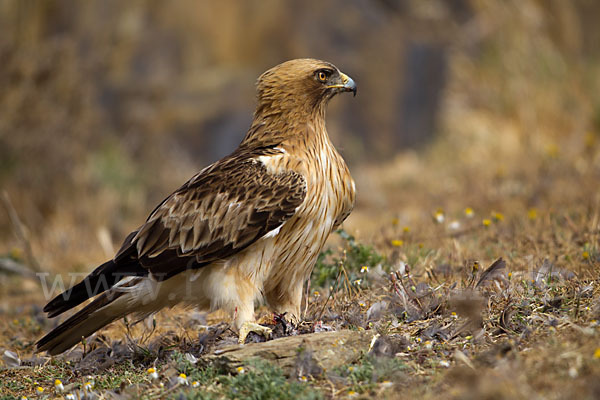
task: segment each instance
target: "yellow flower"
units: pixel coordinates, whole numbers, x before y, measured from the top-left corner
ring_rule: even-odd
[[[433,216],[436,223],[443,223],[445,219],[445,216],[442,209],[437,209]]]
[[[307,377],[303,375],[304,376],[299,377],[299,380],[302,382],[307,382],[308,380],[308,378]]]
[[[54,383],[55,387],[56,390],[62,392],[64,390],[64,386],[60,380],[58,379],[56,379]]]
[[[600,359],[600,347],[596,348],[596,349],[594,353],[594,358],[599,359]]]
[[[479,270],[480,265],[478,261],[474,261],[472,268],[472,272],[474,273]]]
[[[16,248],[12,248],[10,252],[10,257],[16,260],[18,260],[22,258],[22,253],[21,249],[14,247]]]
[[[316,291],[314,291],[313,294],[315,297],[319,297],[320,296],[320,292]]]
[[[472,208],[468,207],[464,209],[464,212],[466,217],[468,218],[472,218],[474,216],[474,212]]]
[[[39,385],[36,389],[36,391],[39,395],[40,394],[44,392],[44,388],[43,387],[39,387]]]
[[[420,248],[421,250],[424,246],[424,244],[422,243],[418,243],[419,250]]]
[[[366,304],[363,302],[359,302],[359,305],[364,308],[365,306],[366,308]]]
[[[364,265],[365,266],[362,266],[360,271],[362,272],[360,273],[365,273],[369,271],[369,270],[368,266]]]
[[[177,382],[181,385],[189,385],[186,374],[182,373],[178,375]]]
[[[238,366],[236,370],[239,374],[243,374],[245,373],[245,369],[241,366],[239,368]]]
[[[508,279],[511,279],[512,277],[512,272],[508,272]]]
[[[594,147],[596,142],[596,138],[593,132],[589,132],[585,134],[584,143],[587,148],[592,148]]]
[[[549,157],[554,158],[558,157],[559,153],[559,147],[555,143],[551,143],[546,146],[546,153]]]
[[[392,222],[392,225],[398,225],[399,221],[399,219],[397,218],[393,218],[391,222]]]
[[[405,233],[409,233],[410,232],[410,228],[408,226],[404,226],[403,228],[403,232]]]
[[[358,393],[352,390],[349,390],[348,392],[348,396],[350,397],[354,397],[358,395]]]
[[[399,247],[403,245],[403,240],[395,239],[391,241],[392,246],[397,247]]]
[[[199,382],[198,381],[194,381],[193,383],[192,381],[192,387],[195,388],[200,386]]]
[[[588,260],[590,255],[589,256],[589,252],[587,251],[583,251],[582,254],[583,259]]]
[[[491,220],[489,219],[483,219],[482,223],[485,227],[489,227],[491,224]]]
[[[92,390],[93,388],[93,382],[89,381],[84,384],[84,390]]]
[[[498,222],[503,221],[504,219],[504,215],[502,213],[498,212],[493,212],[492,215],[493,219]]]
[[[355,285],[360,286],[362,282],[362,281],[361,279],[356,279],[354,282]]]
[[[532,208],[528,210],[528,214],[527,214],[529,219],[531,220],[535,220],[537,217],[537,209],[533,208]]]
[[[158,374],[155,368],[151,367],[152,368],[148,368],[147,372],[151,379],[156,379],[158,378]]]

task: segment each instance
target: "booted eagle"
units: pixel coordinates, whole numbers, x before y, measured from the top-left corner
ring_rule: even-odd
[[[128,235],[116,256],[98,267],[79,283],[50,301],[43,309],[52,318],[93,297],[92,301],[37,342],[37,351],[46,351],[52,355],[63,352],[106,325],[129,314],[142,318],[166,307],[181,303],[212,310],[221,308],[231,313],[242,343],[248,332],[268,329],[253,322],[255,300],[264,300],[274,312],[282,314],[293,323],[299,322],[303,283],[308,279],[327,237],[343,222],[354,208],[355,186],[347,166],[330,141],[325,126],[325,112],[328,101],[339,92],[356,92],[355,82],[330,63],[312,59],[298,59],[283,63],[263,73],[257,81],[257,106],[252,123],[244,139],[234,152],[202,170],[158,205],[143,225]]]

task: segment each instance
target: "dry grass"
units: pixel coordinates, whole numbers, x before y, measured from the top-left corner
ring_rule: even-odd
[[[32,344],[57,322],[46,320],[39,309],[47,301],[37,281],[0,273],[0,348],[16,352],[26,367],[0,369],[0,395],[9,398],[35,395],[36,386],[44,387],[44,396],[54,397],[54,379],[61,379],[69,392],[81,391],[88,380],[96,382],[93,393],[111,396],[158,398],[185,396],[191,398],[232,398],[248,389],[277,398],[295,397],[482,398],[598,398],[600,390],[595,378],[600,374],[600,305],[598,271],[600,264],[600,107],[596,32],[584,29],[586,5],[577,3],[580,20],[567,5],[539,6],[538,2],[474,2],[474,19],[454,33],[449,51],[450,68],[438,138],[419,152],[406,151],[388,162],[353,165],[358,191],[357,208],[344,227],[357,241],[333,235],[329,253],[318,266],[310,288],[302,332],[323,329],[368,330],[380,337],[358,362],[323,373],[306,360],[307,379],[250,361],[244,374],[200,361],[194,365],[185,359],[185,352],[199,357],[235,340],[222,313],[205,314],[179,308],[156,315],[156,325],[115,323],[92,338],[68,356],[49,360],[32,358]],[[70,96],[85,98],[97,88],[72,71],[95,71],[94,59],[89,66],[71,54],[72,42],[54,42],[55,54],[65,65],[45,84],[45,95],[34,96],[23,79],[3,100],[17,108],[0,126],[21,135],[9,144],[22,162],[16,170],[0,164],[6,188],[27,227],[32,252],[39,265],[53,274],[87,271],[111,255],[123,235],[138,224],[157,199],[183,181],[197,165],[176,153],[158,154],[168,117],[131,122],[138,129],[154,125],[148,144],[135,151],[139,133],[121,138],[112,131],[100,141],[92,134],[108,125],[95,104],[74,102]],[[33,103],[44,115],[55,91],[64,95],[60,103],[73,105],[75,114],[58,114],[44,124],[50,132],[64,131],[70,146],[56,146],[49,135],[42,139],[24,134],[41,127],[35,113],[21,114],[17,107]],[[29,264],[27,251],[8,225],[1,233],[0,253]],[[200,390],[175,384],[180,372],[199,382]],[[478,285],[486,269],[501,257],[506,264]],[[156,178],[143,171],[158,161],[169,167]],[[153,381],[145,370],[154,365],[160,378]],[[15,71],[27,64],[27,58],[13,60]],[[144,99],[137,99],[131,107],[143,112]],[[264,322],[272,320],[267,309],[259,309]],[[24,72],[44,71],[44,63]],[[277,381],[278,392],[268,384]]]
[[[380,338],[370,356],[355,364],[309,378],[306,384],[319,390],[325,397],[352,394],[371,396],[377,393],[391,397],[514,398],[594,398],[600,389],[593,379],[600,372],[598,279],[596,270],[600,265],[600,197],[592,182],[600,179],[599,148],[594,145],[572,154],[533,155],[490,179],[490,171],[462,166],[460,179],[435,147],[422,157],[404,156],[388,167],[370,168],[367,173],[381,178],[372,184],[389,185],[389,177],[404,166],[421,170],[418,181],[393,180],[397,186],[382,191],[399,202],[396,213],[389,209],[387,221],[364,227],[361,232],[370,232],[375,250],[339,238],[332,243],[332,252],[317,268],[333,265],[345,271],[323,288],[311,287],[304,331],[315,330],[315,326],[330,329],[364,329],[379,332]],[[159,313],[156,331],[139,325],[129,331],[123,323],[115,324],[87,343],[89,354],[113,347],[111,356],[96,354],[82,362],[80,350],[69,357],[71,364],[60,361],[22,370],[6,369],[2,373],[3,391],[11,395],[32,394],[36,381],[50,393],[55,378],[80,383],[91,373],[100,391],[110,389],[136,395],[127,386],[141,384],[141,388],[160,397],[177,393],[180,389],[167,389],[169,380],[182,368],[171,351],[190,352],[198,357],[235,338],[229,330],[206,331],[206,326],[215,327],[225,317],[218,314],[204,316],[185,309]],[[31,344],[52,325],[39,314],[44,300],[37,285],[17,278],[3,278],[12,282],[2,286],[5,302],[0,347],[16,351],[24,360],[31,356]],[[227,371],[216,372],[210,389],[217,397],[225,395]],[[479,284],[485,269],[501,256],[507,264]],[[158,367],[165,390],[147,377],[144,370],[153,364]],[[205,367],[189,371],[203,377]],[[361,259],[367,264],[372,264],[368,271],[361,269]],[[441,223],[434,217],[442,209],[444,218]],[[437,195],[449,185],[453,193]],[[464,214],[467,207],[473,208],[473,216]],[[8,383],[19,374],[18,384]],[[357,221],[364,216],[359,208]]]

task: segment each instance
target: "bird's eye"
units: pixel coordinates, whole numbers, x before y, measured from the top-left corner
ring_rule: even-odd
[[[327,73],[323,71],[319,71],[318,73],[318,77],[319,81],[324,82],[326,81],[328,77]]]

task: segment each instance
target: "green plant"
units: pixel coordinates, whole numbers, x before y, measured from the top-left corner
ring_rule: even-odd
[[[357,242],[355,238],[344,230],[340,229],[335,232],[344,242],[343,250],[339,253],[335,254],[330,248],[323,251],[319,256],[312,274],[311,283],[313,287],[326,287],[332,284],[336,279],[340,271],[340,268],[343,267],[350,282],[356,283],[359,279],[362,281],[366,271],[371,268],[375,268],[380,265],[387,270],[388,268],[385,257],[377,252],[372,246]]]
[[[216,398],[243,399],[304,399],[309,400],[322,398],[321,393],[307,385],[298,382],[290,381],[285,377],[282,370],[276,366],[266,361],[257,359],[249,361],[246,367],[240,368],[238,374],[233,376],[212,367],[206,367],[199,370],[189,370],[190,374],[188,378],[196,378],[199,384],[197,388],[186,388],[173,397],[200,400]],[[214,392],[208,392],[205,387],[215,383]],[[198,376],[204,376],[204,381]],[[186,368],[189,366],[181,365]]]
[[[336,368],[335,372],[347,380],[347,383],[353,391],[360,393],[368,391],[374,388],[376,383],[390,380],[399,372],[405,368],[404,363],[398,359],[394,358],[378,358],[370,356],[364,356],[356,363],[348,365],[344,365]]]

